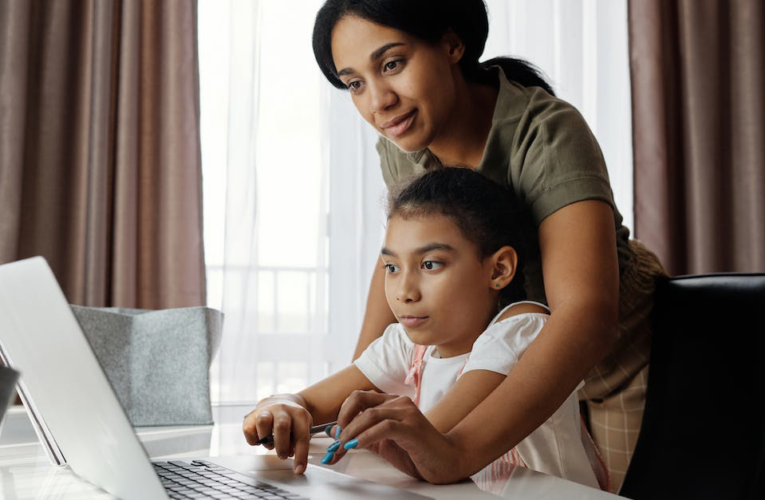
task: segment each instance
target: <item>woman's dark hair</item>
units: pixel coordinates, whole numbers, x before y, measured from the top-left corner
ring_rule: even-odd
[[[525,298],[523,270],[526,254],[522,233],[522,212],[514,193],[472,169],[457,167],[439,167],[414,180],[399,191],[389,194],[387,219],[397,216],[407,219],[437,214],[445,215],[460,229],[464,236],[478,247],[481,259],[488,257],[507,244],[514,248],[518,256],[517,269],[511,284],[500,291],[500,307]]]
[[[542,75],[539,69],[524,60],[505,57],[495,58],[479,63],[487,39],[489,26],[487,10],[483,0],[327,0],[317,14],[313,34],[313,50],[320,69],[332,85],[341,89],[347,88],[338,77],[331,50],[332,31],[339,20],[346,16],[355,16],[383,26],[390,27],[431,43],[437,43],[449,29],[456,33],[465,45],[465,51],[460,64],[465,79],[476,83],[496,85],[496,77],[487,69],[491,66],[500,66],[507,78],[525,87],[538,86],[555,96],[554,91]]]

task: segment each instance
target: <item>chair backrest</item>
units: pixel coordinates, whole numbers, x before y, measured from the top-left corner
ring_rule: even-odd
[[[765,274],[734,273],[675,277],[661,280],[657,287],[654,311],[654,328],[645,412],[635,453],[619,494],[635,499],[765,499]]]

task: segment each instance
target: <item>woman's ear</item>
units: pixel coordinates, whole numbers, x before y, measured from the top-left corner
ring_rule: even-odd
[[[452,63],[458,63],[464,55],[465,50],[465,46],[461,39],[452,29],[448,29],[444,35],[443,34],[442,42],[447,52],[447,54]]]
[[[513,279],[517,268],[518,256],[515,250],[510,246],[504,246],[497,251],[490,257],[491,273],[490,282],[489,286],[494,290],[499,291],[508,285]]]

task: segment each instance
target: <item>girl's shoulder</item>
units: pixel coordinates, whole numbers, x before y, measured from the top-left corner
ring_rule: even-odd
[[[549,316],[550,312],[548,307],[538,302],[530,301],[519,301],[511,304],[504,308],[492,321],[489,326],[520,315],[531,314],[540,314]]]
[[[531,301],[515,302],[503,309],[486,328],[474,343],[470,358],[475,361],[489,359],[504,359],[510,365],[517,361],[542,330],[549,316],[549,309],[543,304]]]

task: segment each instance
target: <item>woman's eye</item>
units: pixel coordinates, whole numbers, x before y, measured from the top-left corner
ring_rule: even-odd
[[[393,71],[399,69],[400,66],[403,62],[402,58],[401,60],[396,60],[390,61],[384,64],[383,70],[388,72]]]
[[[354,93],[358,91],[361,87],[361,85],[362,85],[360,81],[352,81],[347,84],[347,87],[349,91]]]
[[[435,270],[441,268],[443,265],[443,263],[434,261],[425,261],[422,265],[423,268],[427,270]]]

